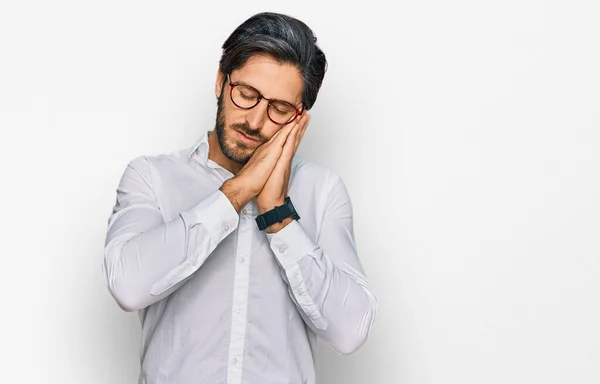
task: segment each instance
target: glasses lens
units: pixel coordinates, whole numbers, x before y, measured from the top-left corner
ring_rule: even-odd
[[[275,122],[279,124],[285,124],[289,122],[296,114],[296,109],[290,104],[285,102],[275,101],[271,102],[268,110],[269,117]]]
[[[231,97],[234,104],[239,107],[247,109],[255,107],[258,104],[259,94],[255,89],[242,85],[237,85],[231,89]],[[286,102],[277,100],[270,103],[267,112],[270,119],[276,123],[281,124],[289,123],[296,114],[296,110],[294,106]]]
[[[257,104],[258,98],[258,93],[251,88],[242,85],[238,85],[233,88],[232,93],[232,100],[238,107],[245,108],[249,108],[253,107]]]

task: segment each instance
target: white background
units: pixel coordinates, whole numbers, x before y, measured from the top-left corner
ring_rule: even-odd
[[[353,200],[356,238],[362,262],[379,299],[380,311],[367,344],[350,356],[339,356],[320,344],[319,383],[419,384],[600,383],[600,245],[600,111],[600,11],[596,1],[368,1],[357,4],[332,4],[321,0],[290,3],[279,1],[209,2],[101,1],[5,2],[0,8],[0,91],[2,236],[0,341],[1,383],[133,383],[137,381],[139,324],[136,314],[121,312],[105,288],[100,269],[107,221],[114,203],[117,184],[127,162],[140,154],[151,155],[189,147],[205,130],[213,128],[216,108],[214,85],[221,45],[234,28],[254,13],[268,10],[290,14],[306,22],[314,30],[330,64],[299,154],[342,175]]]

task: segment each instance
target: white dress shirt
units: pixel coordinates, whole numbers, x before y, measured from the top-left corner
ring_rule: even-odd
[[[250,201],[239,214],[219,188],[233,174],[209,158],[208,137],[206,131],[192,148],[159,155],[137,157],[128,164],[118,185],[115,205],[108,222],[103,272],[109,290],[120,306],[127,311],[138,311],[142,329],[139,384],[315,384],[316,336],[340,353],[349,354],[361,346],[368,336],[378,308],[377,301],[359,261],[354,240],[352,206],[345,184],[336,173],[295,156],[293,160],[288,193],[300,217],[272,235],[260,231],[255,220],[258,213],[254,200]]]

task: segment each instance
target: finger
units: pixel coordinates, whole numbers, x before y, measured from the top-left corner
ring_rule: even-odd
[[[291,133],[289,134],[283,149],[281,157],[285,157],[286,159],[290,159],[292,158],[295,151],[296,144],[297,140],[298,132],[301,131],[301,126],[300,124],[296,124],[293,129]]]
[[[286,129],[284,129],[288,127],[284,127],[284,128],[279,130],[272,135],[270,139],[265,142],[260,146],[264,148],[263,150],[268,153],[269,151],[269,147],[274,146],[278,148],[282,148],[281,147],[285,141],[286,135]]]
[[[294,153],[297,148],[300,142],[301,135],[304,128],[304,126],[299,126],[296,131],[295,137],[294,140]]]
[[[305,118],[306,119],[303,123],[301,129],[299,129],[295,145],[295,150],[296,150],[300,143],[303,137],[307,127],[310,120],[310,115],[307,114]]]
[[[286,133],[286,129],[289,128],[289,124],[280,129],[271,137],[269,141],[275,141],[276,138],[281,135],[285,135]]]
[[[283,147],[286,141],[288,136],[297,123],[295,124],[289,124],[285,126],[277,132],[276,133],[271,139],[273,144],[271,145],[275,145],[278,147]]]
[[[291,161],[293,154],[295,132],[293,131],[288,137],[282,150],[282,152],[273,169],[271,174],[271,178],[275,178],[280,182],[284,181],[289,170],[291,166]],[[298,129],[298,125],[294,125],[294,129]]]
[[[295,125],[292,132],[289,135],[283,148],[277,165],[284,169],[289,168],[293,156],[295,151],[296,132],[300,129],[300,125]]]
[[[291,172],[291,168],[292,160],[297,148],[297,138],[299,133],[305,126],[302,119],[299,120],[294,126],[288,136],[279,158],[273,170],[272,175],[276,175],[277,178],[281,178],[281,182],[285,183],[288,179]],[[284,190],[287,190],[287,185],[284,185]]]
[[[302,130],[300,134],[300,140],[301,140],[303,136],[310,121],[311,117],[311,116],[307,114],[305,123],[304,124],[302,128]]]
[[[276,162],[281,155],[282,147],[284,146],[288,136],[293,126],[288,125],[277,131],[267,142],[263,143],[259,149],[254,153],[257,158],[267,159],[268,158],[273,159],[270,161]]]

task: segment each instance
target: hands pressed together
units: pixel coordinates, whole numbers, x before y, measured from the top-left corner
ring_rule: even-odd
[[[236,176],[226,181],[220,189],[228,196],[238,213],[250,200],[255,199],[259,213],[263,213],[283,204],[288,190],[292,159],[308,125],[311,116],[304,111],[298,119],[279,130],[266,142],[257,147],[253,155]],[[293,219],[289,218],[271,227],[284,226]],[[265,232],[275,232],[279,229],[269,227]]]

